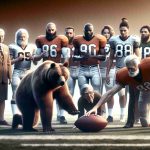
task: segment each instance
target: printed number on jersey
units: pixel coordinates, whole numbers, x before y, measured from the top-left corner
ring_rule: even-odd
[[[45,51],[47,51],[47,55],[51,57],[57,57],[57,49],[56,51],[57,45],[53,44],[52,45],[48,46],[50,45],[43,45],[42,49]]]
[[[145,58],[150,56],[150,47],[146,47],[142,48],[141,46],[142,56],[142,58]]]
[[[26,53],[22,52],[18,52],[18,57],[23,56],[22,61],[26,60],[24,61],[30,61],[30,54],[31,56],[30,52],[24,52]]]
[[[82,53],[91,54],[89,55],[94,55],[95,57],[96,53],[96,45],[94,44],[87,45],[85,44],[81,44],[80,49],[81,54]]]
[[[145,90],[145,91],[150,90],[150,82],[144,82],[144,84],[140,85],[139,85],[136,87],[137,89],[142,91]]]
[[[126,45],[121,44],[117,44],[116,49],[116,57],[125,57],[132,54],[133,53],[132,48],[133,47],[129,44],[124,44]]]

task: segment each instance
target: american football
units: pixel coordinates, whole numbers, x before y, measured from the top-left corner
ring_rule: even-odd
[[[107,124],[108,123],[106,119],[99,115],[96,115],[92,114],[88,116],[83,116],[77,119],[74,124],[77,128],[84,132],[97,132],[105,128]]]

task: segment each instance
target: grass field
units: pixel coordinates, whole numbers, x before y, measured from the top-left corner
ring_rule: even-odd
[[[73,128],[73,124],[74,122],[73,121],[66,125],[61,125],[56,122],[53,123],[53,127],[55,128],[55,132],[53,132],[50,134],[43,133],[41,125],[38,126],[38,128],[39,132],[22,132],[21,128],[17,130],[13,130],[9,127],[4,126],[4,127],[0,126],[0,150],[13,150],[11,149],[20,150],[20,149],[27,150],[36,150],[34,149],[43,150],[97,150],[120,150],[118,149],[125,150],[149,150],[150,148],[150,128],[143,128],[139,125],[135,125],[135,127],[134,128],[126,129],[122,128],[124,124],[117,121],[113,122],[115,123],[108,124],[106,128],[101,131],[94,133],[85,133]]]

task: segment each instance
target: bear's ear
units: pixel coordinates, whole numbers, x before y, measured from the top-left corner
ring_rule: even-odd
[[[69,63],[68,62],[64,62],[63,66],[68,67],[69,65]]]
[[[53,63],[49,65],[51,66],[50,67],[51,69],[55,67],[56,66],[55,63]]]

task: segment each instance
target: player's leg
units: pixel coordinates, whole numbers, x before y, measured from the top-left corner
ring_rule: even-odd
[[[113,122],[113,111],[114,101],[114,97],[112,97],[110,101],[107,102],[108,112],[108,116],[107,121],[109,122]],[[114,79],[115,73],[115,69],[111,69],[109,74],[110,76],[110,82],[105,84],[106,90],[107,91],[111,89],[112,88],[113,88],[115,82]]]
[[[100,67],[91,67],[90,69],[91,83],[92,87],[93,85],[93,89],[99,93],[101,92],[102,85],[102,81],[101,74],[99,68]],[[106,104],[102,105],[101,110],[102,111],[101,114],[105,116],[106,112],[105,105]]]
[[[20,76],[21,71],[16,69],[14,69],[12,77],[12,94],[11,107],[13,115],[16,114],[20,113],[19,112],[19,111],[16,104],[16,95],[15,97],[17,88],[19,86],[20,82],[21,81],[19,76]]]
[[[148,116],[149,110],[148,109],[148,105],[150,102],[150,93],[148,92],[140,92],[139,101],[139,108],[140,120],[142,127],[146,127],[149,126],[150,121],[148,117],[150,116]]]

